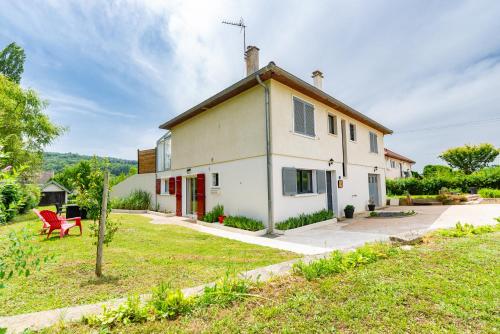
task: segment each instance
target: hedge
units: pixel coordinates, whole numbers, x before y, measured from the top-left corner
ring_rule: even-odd
[[[472,174],[468,175],[457,173],[447,176],[442,175],[433,177],[425,177],[421,179],[411,178],[392,180],[386,180],[387,193],[390,195],[404,195],[407,191],[412,195],[431,195],[438,194],[441,188],[457,189],[463,192],[469,192],[471,187],[482,188],[500,189],[500,166],[483,169]]]

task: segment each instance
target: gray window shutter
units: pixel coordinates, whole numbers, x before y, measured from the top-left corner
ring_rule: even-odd
[[[374,152],[377,153],[378,153],[378,146],[377,135],[375,134],[373,134],[373,138]]]
[[[326,171],[324,170],[316,170],[317,193],[321,194],[326,192]]]
[[[312,105],[306,104],[305,107],[305,133],[310,136],[315,136],[314,127],[314,109]]]
[[[335,116],[333,116],[333,126],[334,134],[338,134],[337,125],[337,117]]]
[[[282,172],[283,195],[288,196],[292,196],[296,194],[297,194],[297,172],[295,168],[293,168],[283,167]]]
[[[294,132],[305,134],[304,121],[304,103],[296,99],[294,99]]]

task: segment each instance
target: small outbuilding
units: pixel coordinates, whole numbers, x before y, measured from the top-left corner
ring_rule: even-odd
[[[57,203],[62,205],[67,203],[68,196],[71,192],[66,188],[55,181],[51,180],[41,186],[41,199],[39,205],[42,206],[52,205]]]

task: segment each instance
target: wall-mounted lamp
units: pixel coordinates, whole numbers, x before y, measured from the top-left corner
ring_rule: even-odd
[[[328,162],[328,166],[331,166],[334,162],[335,161],[331,158]]]
[[[374,172],[375,172],[379,169],[378,168],[376,165],[374,168]]]

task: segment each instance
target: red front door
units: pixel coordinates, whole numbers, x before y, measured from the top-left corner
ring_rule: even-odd
[[[182,216],[182,178],[181,176],[177,176],[175,181],[176,183],[176,215],[178,216]]]

